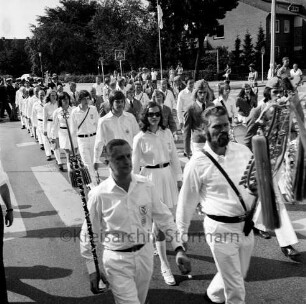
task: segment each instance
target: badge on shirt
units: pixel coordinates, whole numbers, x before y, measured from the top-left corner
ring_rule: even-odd
[[[94,115],[92,114],[90,114],[90,118],[93,119],[94,119]]]
[[[130,132],[127,128],[125,132],[127,133],[125,134],[127,134],[131,133]]]
[[[145,226],[146,224],[146,216],[148,212],[148,209],[146,205],[141,206],[139,207],[139,211],[142,217],[141,218],[141,222],[142,226]]]

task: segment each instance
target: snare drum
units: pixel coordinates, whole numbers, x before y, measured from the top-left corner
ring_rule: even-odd
[[[241,124],[242,125],[237,125],[233,127],[231,131],[232,135],[232,141],[242,144],[244,143],[244,139],[247,132],[247,127],[245,125]]]

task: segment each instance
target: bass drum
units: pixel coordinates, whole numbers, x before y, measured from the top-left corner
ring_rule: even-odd
[[[244,139],[247,132],[247,127],[245,125],[241,124],[242,125],[237,125],[233,127],[231,131],[232,135],[232,137],[231,135],[233,141],[242,144],[244,144]]]

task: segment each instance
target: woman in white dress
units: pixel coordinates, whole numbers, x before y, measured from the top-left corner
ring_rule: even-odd
[[[178,192],[182,182],[182,172],[174,140],[171,131],[163,126],[162,111],[161,107],[156,102],[149,102],[143,112],[141,123],[141,131],[134,137],[133,144],[133,153],[132,157],[133,167],[133,172],[145,176],[155,184],[157,194],[159,193],[161,201],[171,209],[177,204]],[[154,233],[156,240],[156,246],[161,262],[161,272],[167,285],[175,285],[176,283],[171,271],[166,254],[166,242],[165,235],[154,224]],[[142,168],[140,172],[140,165]]]
[[[67,115],[68,126],[71,130],[71,110],[76,107],[71,106],[71,98],[67,92],[63,92],[63,93],[59,95],[58,104],[58,109],[54,111],[53,118],[53,124],[51,132],[52,136],[52,141],[56,141],[58,137],[59,147],[65,151],[68,171],[70,172],[69,154],[73,153],[68,133],[66,121],[64,117],[64,111]],[[72,138],[73,147],[74,147],[76,151],[77,146],[77,142],[76,138]]]

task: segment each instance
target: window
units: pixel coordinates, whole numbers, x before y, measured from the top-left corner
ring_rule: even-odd
[[[279,46],[275,46],[275,55],[277,58],[280,54],[280,47]]]
[[[216,27],[216,36],[215,34],[214,39],[223,39],[224,37],[224,25],[220,25]]]
[[[279,33],[280,31],[280,21],[278,20],[276,20],[275,27],[275,33]]]
[[[284,20],[284,33],[290,33],[290,20]]]

